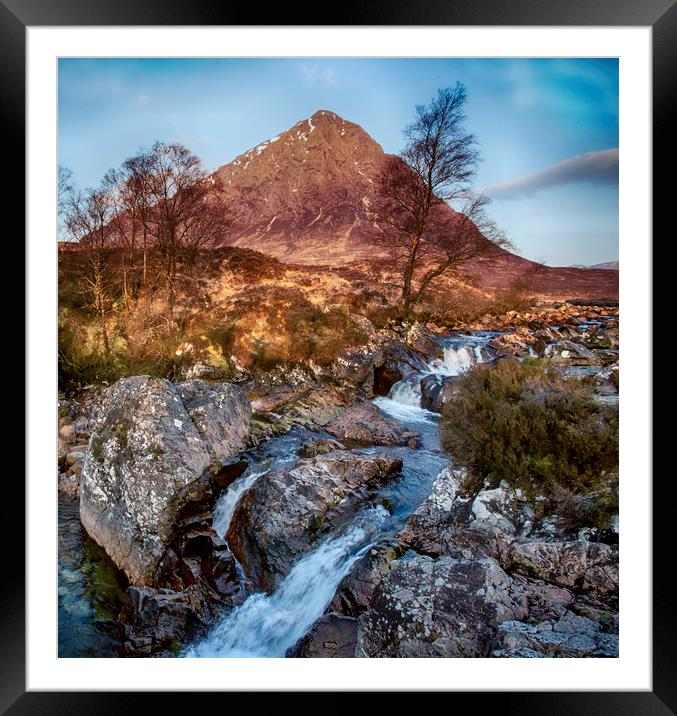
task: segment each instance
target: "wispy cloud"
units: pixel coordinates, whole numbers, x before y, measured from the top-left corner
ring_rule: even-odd
[[[148,104],[150,102],[151,98],[149,95],[145,94],[137,94],[136,96],[136,100],[137,104],[142,105]]]
[[[316,65],[310,65],[302,64],[300,68],[301,75],[307,86],[311,86],[319,82],[331,86],[338,84],[334,69],[331,67],[321,68]]]
[[[510,199],[531,196],[542,190],[559,185],[586,182],[598,184],[613,185],[618,185],[618,170],[619,152],[618,148],[592,152],[560,162],[544,170],[485,188],[485,193],[495,199]]]

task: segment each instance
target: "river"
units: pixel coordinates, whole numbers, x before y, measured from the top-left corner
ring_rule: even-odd
[[[457,375],[485,359],[483,347],[494,334],[486,331],[440,339],[443,357],[430,361],[428,370],[400,381],[392,386],[388,396],[375,398],[373,402],[388,416],[421,434],[421,448],[365,448],[360,453],[392,453],[402,458],[403,467],[400,475],[382,487],[375,498],[361,508],[351,521],[326,537],[310,552],[302,557],[272,594],[256,593],[248,594],[244,602],[222,618],[206,637],[183,651],[182,657],[284,657],[287,649],[295,644],[324,612],[341,582],[356,562],[376,544],[395,535],[413,512],[429,494],[433,480],[448,463],[440,448],[438,425],[439,416],[421,407],[420,381],[426,375],[434,373],[444,376]],[[296,459],[296,451],[309,436],[290,434],[269,442],[263,455],[221,496],[214,510],[214,527],[218,534],[225,537],[238,501],[244,492],[269,470],[280,468]]]

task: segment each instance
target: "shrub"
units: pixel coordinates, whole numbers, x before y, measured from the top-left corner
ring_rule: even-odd
[[[503,480],[515,488],[521,488],[529,498],[541,495],[562,500],[566,496],[592,495],[603,488],[606,496],[618,469],[618,414],[615,408],[595,401],[592,394],[593,387],[574,378],[565,378],[539,361],[504,360],[495,365],[477,365],[458,380],[458,392],[445,407],[441,422],[442,443],[458,466],[467,468],[469,489],[478,489],[486,478],[495,486]]]

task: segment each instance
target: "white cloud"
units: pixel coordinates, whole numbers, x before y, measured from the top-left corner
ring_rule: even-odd
[[[484,193],[495,199],[508,199],[531,196],[541,190],[558,185],[585,182],[599,184],[618,185],[618,170],[619,152],[618,148],[604,150],[591,152],[583,155],[562,161],[544,170],[488,187]]]
[[[136,96],[136,100],[137,104],[142,105],[144,105],[150,102],[151,98],[149,95],[143,94],[137,94]]]
[[[306,64],[300,66],[301,75],[307,85],[311,86],[318,82],[331,86],[338,84],[333,67],[328,67],[323,69],[315,65],[304,65]]]

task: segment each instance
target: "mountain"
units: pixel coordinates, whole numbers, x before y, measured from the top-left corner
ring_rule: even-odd
[[[619,271],[619,260],[614,260],[616,261],[612,261],[590,265],[582,265],[580,264],[572,265],[571,268],[592,269],[603,269]]]
[[[368,209],[373,198],[375,182],[385,155],[381,147],[359,126],[325,110],[320,110],[311,117],[295,124],[292,128],[236,157],[233,161],[219,168],[214,174],[221,180],[227,197],[238,202],[239,228],[233,233],[232,244],[252,248],[284,260],[308,264],[347,263],[369,255],[371,239],[380,232],[368,215]]]
[[[364,265],[391,261],[385,234],[370,212],[381,167],[387,156],[379,144],[361,127],[327,110],[319,110],[309,118],[300,121],[288,130],[246,151],[214,172],[225,198],[239,207],[238,227],[229,234],[228,244],[256,250],[290,263],[320,266],[342,266],[358,263]],[[473,285],[488,291],[504,289],[526,273],[534,273],[535,288],[545,295],[615,297],[618,291],[617,272],[574,268],[547,268],[501,249],[495,249],[487,256],[474,262],[469,272]]]

